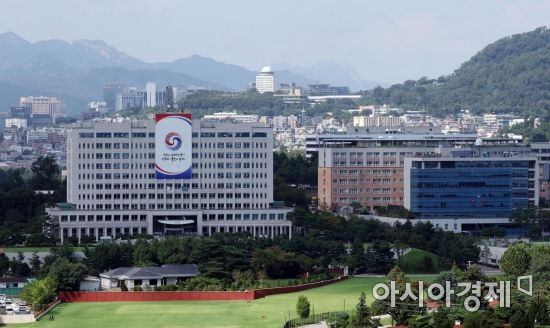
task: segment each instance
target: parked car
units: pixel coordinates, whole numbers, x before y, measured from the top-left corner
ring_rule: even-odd
[[[8,305],[6,305],[6,310],[7,314],[14,314],[13,310],[13,306],[10,304]]]
[[[18,302],[16,302],[13,306],[14,311],[22,311],[20,310],[22,307],[26,308],[27,306],[26,302],[22,301]]]

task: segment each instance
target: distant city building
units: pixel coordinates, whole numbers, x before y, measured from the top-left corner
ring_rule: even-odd
[[[11,118],[5,120],[5,127],[8,128],[27,128],[27,119],[21,118]]]
[[[175,102],[176,96],[176,90],[171,85],[167,86],[165,91],[164,94],[164,108],[170,111],[176,108],[176,100]]]
[[[21,106],[17,106],[19,107],[10,107],[10,118],[14,118],[27,119],[27,121],[30,121],[31,117],[31,108],[27,106],[23,107]]]
[[[145,104],[146,93],[142,91],[138,91],[136,87],[129,87],[122,92],[116,95],[115,111],[119,111],[134,108],[143,108]]]
[[[47,125],[55,123],[55,119],[60,115],[61,111],[61,103],[59,99],[55,97],[35,96],[29,96],[25,97],[20,97],[20,107],[30,107],[31,120],[33,125]]]
[[[153,82],[147,82],[146,85],[146,106],[149,107],[156,107],[157,105],[157,95],[156,84]]]
[[[100,114],[102,114],[107,112],[107,103],[105,102],[93,101],[95,102],[89,102],[88,105],[88,110],[92,112],[102,113]]]
[[[276,86],[275,82],[274,73],[270,66],[264,66],[261,70],[256,77],[255,85],[257,92],[261,93],[270,92],[272,93],[276,91],[275,86]]]
[[[235,112],[219,112],[211,115],[204,115],[203,118],[204,121],[209,121],[213,120],[222,121],[229,121],[240,122],[244,123],[247,122],[251,123],[254,122],[258,122],[258,116],[256,115],[252,115],[238,114]]]
[[[312,84],[314,85],[309,85],[308,95],[311,96],[333,96],[348,95],[350,94],[349,87],[330,86],[330,84]]]
[[[375,126],[380,127],[391,127],[400,126],[402,123],[400,117],[394,116],[353,116],[353,126],[362,127],[371,127]]]
[[[103,99],[106,104],[108,113],[109,112],[114,112],[116,108],[116,104],[117,94],[119,94],[123,92],[125,88],[125,86],[121,84],[117,84],[111,83],[112,84],[107,84],[104,86],[103,93]]]

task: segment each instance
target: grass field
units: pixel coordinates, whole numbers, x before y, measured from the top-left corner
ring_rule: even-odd
[[[397,264],[401,269],[407,273],[438,273],[445,268],[440,268],[439,261],[439,257],[435,254],[419,249],[413,248],[401,257]],[[431,258],[431,267],[426,267],[425,257]]]
[[[37,323],[16,325],[17,328],[40,328],[44,327],[59,328],[103,328],[120,327],[143,328],[155,327],[160,328],[189,327],[222,327],[226,328],[241,327],[281,327],[288,316],[296,317],[295,308],[296,301],[299,295],[304,295],[308,297],[316,313],[343,310],[345,305],[346,310],[354,309],[361,291],[366,292],[369,303],[373,301],[371,290],[375,284],[385,279],[371,276],[366,278],[353,278],[334,284],[301,292],[271,296],[250,302],[238,301],[137,302],[133,303],[71,303],[58,305],[51,313],[55,315],[55,322],[48,321],[46,317]],[[433,277],[414,277],[414,279],[431,280]]]

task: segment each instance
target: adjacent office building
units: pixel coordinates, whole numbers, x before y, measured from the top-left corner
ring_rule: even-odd
[[[538,166],[534,157],[465,157],[452,155],[436,158],[406,158],[404,168],[404,206],[420,218],[508,218],[515,209],[532,205],[538,205],[539,194],[538,189]]]
[[[273,199],[273,133],[271,128],[257,123],[199,120],[192,120],[192,179],[155,179],[155,124],[153,120],[133,122],[127,121],[119,123],[80,122],[68,131],[67,188],[67,203],[47,210],[53,221],[59,224],[59,235],[62,241],[68,237],[92,236],[98,239],[105,236],[130,235],[146,233],[155,235],[188,234],[210,235],[217,232],[248,232],[256,237],[292,236],[292,223],[286,219],[290,209],[278,205]]]
[[[376,133],[370,134],[360,134],[334,135],[322,139],[317,149],[319,157],[318,182],[318,200],[320,208],[340,208],[349,206],[352,202],[359,202],[365,209],[372,210],[390,205],[404,206],[404,174],[403,169],[406,157],[421,158],[441,157],[442,148],[469,147],[477,154],[484,156],[507,156],[529,154],[530,148],[514,140],[504,139],[490,139],[482,140],[473,135],[416,134],[410,133],[380,134]]]

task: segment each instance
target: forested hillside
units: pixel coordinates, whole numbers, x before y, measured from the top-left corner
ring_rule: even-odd
[[[436,115],[454,114],[463,109],[469,109],[476,113],[514,113],[524,116],[545,116],[550,110],[550,30],[544,26],[532,31],[503,38],[487,46],[462,65],[452,74],[434,79],[423,78],[394,85],[385,89],[380,87],[364,92],[363,104],[390,104],[408,109],[424,109]]]

